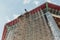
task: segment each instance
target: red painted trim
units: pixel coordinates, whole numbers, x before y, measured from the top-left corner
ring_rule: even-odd
[[[50,7],[51,8],[59,11],[60,10],[60,6],[54,4],[48,3],[48,7]]]
[[[11,26],[17,23],[18,21],[19,23],[19,19],[18,18],[6,24],[7,25]]]
[[[37,12],[38,10],[39,12],[41,8],[43,11],[44,7],[45,9],[46,7],[45,3],[41,5],[34,9],[28,12],[32,14],[33,14]]]
[[[5,25],[3,32],[2,39],[3,40],[5,40],[6,35],[7,31],[7,29]]]

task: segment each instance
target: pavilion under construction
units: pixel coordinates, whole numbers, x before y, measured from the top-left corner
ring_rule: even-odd
[[[3,30],[2,40],[60,40],[60,6],[50,3],[47,2],[45,3],[30,11],[28,11],[22,15],[21,15],[16,19],[8,23],[4,26],[4,32]]]

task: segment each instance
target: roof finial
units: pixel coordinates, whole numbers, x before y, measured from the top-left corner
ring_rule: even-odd
[[[27,12],[28,12],[26,8],[25,10]]]

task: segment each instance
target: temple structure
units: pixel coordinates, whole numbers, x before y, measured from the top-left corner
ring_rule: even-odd
[[[46,2],[47,3],[45,3],[30,11],[28,11],[22,15],[21,15],[16,19],[15,19],[12,21],[8,23],[6,23],[6,25],[4,27],[3,35],[2,36],[2,40],[60,40],[60,6],[58,6],[58,5]]]

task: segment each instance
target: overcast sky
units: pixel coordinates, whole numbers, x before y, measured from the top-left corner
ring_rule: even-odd
[[[0,40],[1,40],[2,35],[4,26],[5,24],[6,23],[16,18],[20,15],[24,13],[25,12],[24,9],[30,10],[35,8],[43,3],[47,1],[55,4],[60,5],[60,0],[0,0]]]

